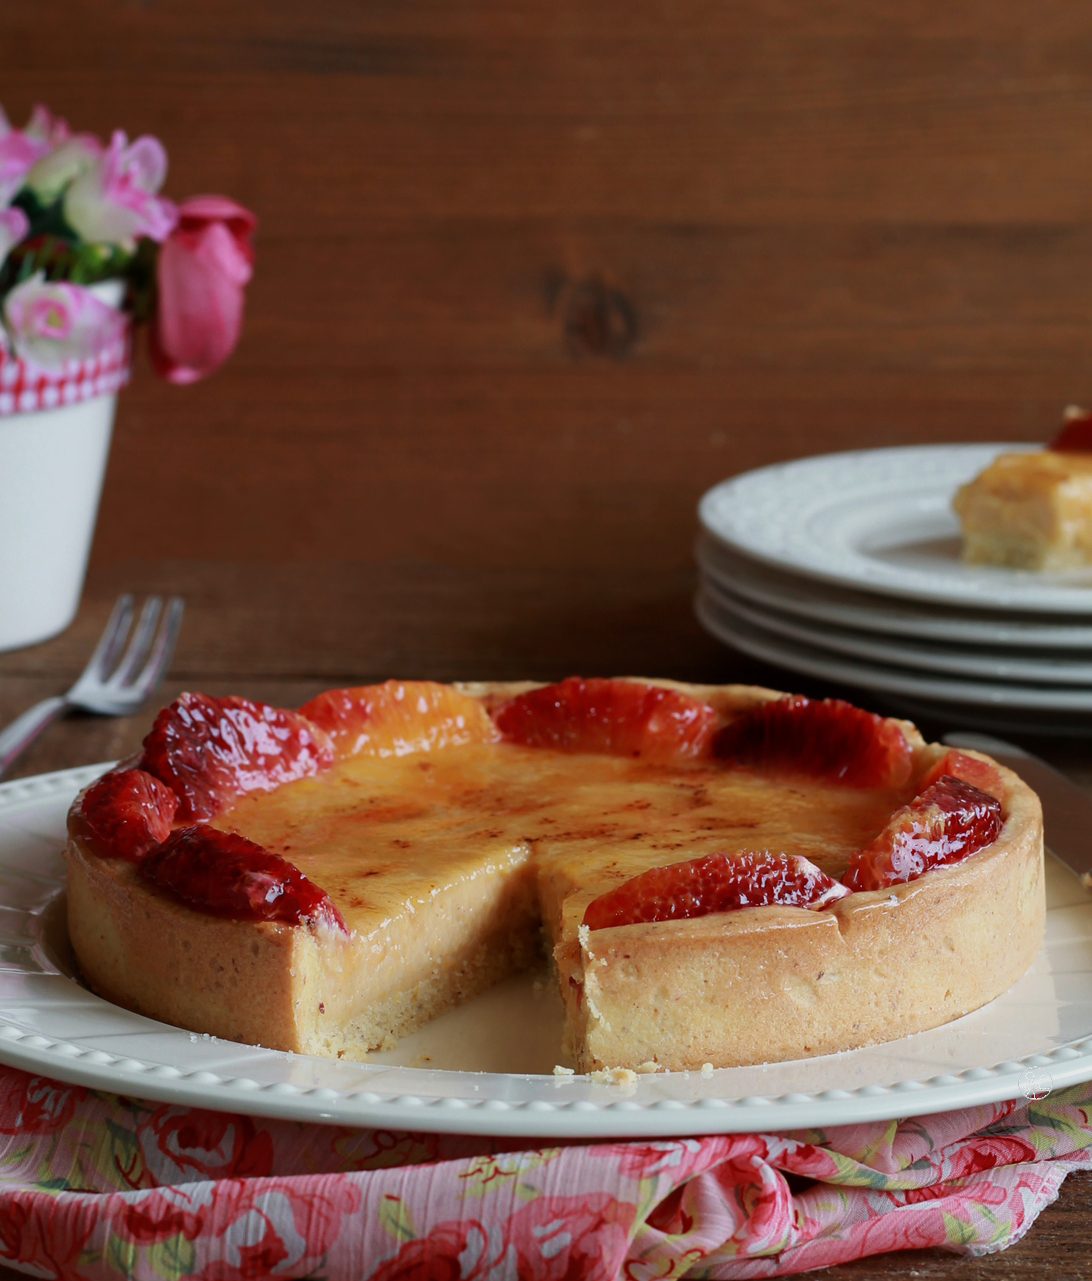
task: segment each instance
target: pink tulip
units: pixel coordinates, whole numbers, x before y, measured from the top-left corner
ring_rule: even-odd
[[[64,120],[54,117],[41,105],[35,107],[25,130],[14,129],[0,107],[0,206],[7,205],[23,185],[27,174],[36,163],[69,137],[69,130]]]
[[[3,314],[10,341],[17,355],[29,364],[46,372],[58,370],[65,361],[86,359],[99,355],[104,349],[123,340],[126,322],[116,309],[99,300],[88,288],[71,284],[46,282],[42,272],[12,289],[4,301]]]
[[[116,131],[107,150],[72,180],[64,195],[65,220],[81,238],[89,242],[117,244],[131,249],[140,236],[162,241],[174,225],[177,211],[171,202],[157,196],[167,173],[167,158],[164,148],[155,137],[143,136],[130,144],[124,131]]]
[[[2,266],[10,250],[23,239],[29,229],[29,223],[24,211],[16,207],[0,210],[0,266]]]
[[[184,384],[201,379],[221,365],[236,345],[241,327],[245,285],[251,277],[253,256],[250,238],[257,224],[252,213],[224,197],[210,195],[191,198],[179,207],[177,224],[160,248],[157,271],[158,301],[150,332],[150,348],[154,370],[171,383]]]

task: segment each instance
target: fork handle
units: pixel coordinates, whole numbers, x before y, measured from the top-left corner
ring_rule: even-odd
[[[0,777],[14,761],[44,729],[64,713],[68,705],[64,696],[54,696],[40,702],[21,715],[0,733]]]

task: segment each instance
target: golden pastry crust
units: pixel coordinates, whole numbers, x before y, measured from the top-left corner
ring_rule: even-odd
[[[1009,988],[1027,969],[1040,948],[1045,917],[1041,810],[1036,797],[1014,774],[1004,771],[1006,820],[999,841],[956,866],[937,869],[906,885],[851,895],[821,913],[788,907],[761,907],[719,916],[587,932],[558,944],[556,955],[572,1031],[571,1050],[581,1070],[616,1062],[631,1066],[649,1058],[672,1070],[790,1060],[861,1047],[936,1027],[984,1005]]]
[[[1038,453],[1002,454],[972,481],[959,489],[952,504],[960,519],[964,541],[964,558],[969,562],[1001,565],[1043,571],[1058,571],[1092,563],[1092,454],[1045,451]]]
[[[362,763],[352,773],[299,782],[239,805],[216,821],[267,842],[288,811],[320,805],[310,832],[336,827],[327,789],[393,779],[398,797],[413,792],[412,770],[422,770],[454,808],[444,827],[405,814],[391,823],[409,823],[427,861],[434,848],[448,858],[423,894],[411,889],[418,864],[389,875],[390,893],[366,903],[344,878],[300,865],[330,892],[352,930],[351,938],[331,927],[220,919],[194,911],[150,887],[125,860],[100,857],[78,819],[69,823],[69,930],[82,969],[95,990],[116,1003],[196,1031],[284,1050],[359,1057],[533,962],[540,949],[540,921],[552,946],[568,1015],[570,1048],[581,1070],[657,1063],[674,1070],[798,1058],[874,1043],[941,1024],[996,997],[1023,973],[1040,946],[1044,915],[1041,815],[1037,798],[1017,776],[1001,768],[1004,827],[997,842],[955,867],[938,869],[893,890],[856,893],[820,913],[791,907],[762,907],[694,919],[589,931],[580,925],[588,902],[626,876],[688,856],[664,854],[675,842],[702,850],[723,839],[715,832],[702,840],[685,793],[709,781],[605,758],[578,758],[589,796],[602,784],[601,828],[553,833],[547,808],[518,840],[497,816],[488,745],[384,764]],[[846,788],[796,785],[770,790],[741,776],[722,808],[729,817],[748,800],[757,813],[775,801],[784,830],[823,829],[819,809],[827,796],[837,841],[800,831],[811,856],[839,876],[860,835],[883,825],[876,806],[895,803]],[[655,681],[713,705],[722,723],[779,694],[750,686],[707,687]],[[637,841],[621,816],[630,794],[662,824],[658,840]],[[533,748],[519,748],[510,769],[546,772],[575,759]],[[458,687],[490,708],[535,685],[483,683]],[[930,767],[946,749],[925,745],[911,724],[898,722],[911,747],[915,777]],[[537,773],[510,812],[532,814]],[[365,829],[380,867],[382,821]],[[570,807],[563,815],[572,829],[590,810]],[[458,792],[459,769],[474,767],[464,788]]]

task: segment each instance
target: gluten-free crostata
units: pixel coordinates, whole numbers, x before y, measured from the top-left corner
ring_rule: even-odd
[[[1040,946],[1044,915],[1041,814],[1037,798],[1014,774],[984,757],[926,744],[910,723],[882,718],[838,701],[815,701],[745,686],[699,687],[663,681],[570,679],[553,685],[401,682],[326,692],[295,712],[233,698],[186,694],[160,713],[138,759],[105,775],[77,798],[69,818],[68,895],[70,935],[85,979],[106,999],[188,1029],[284,1050],[359,1058],[551,951],[567,1016],[567,1045],[579,1068],[728,1066],[811,1056],[887,1040],[944,1023],[998,996],[1024,972]]]

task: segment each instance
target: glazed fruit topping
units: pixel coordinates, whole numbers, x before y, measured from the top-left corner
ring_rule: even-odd
[[[713,743],[713,755],[732,764],[799,773],[815,779],[865,788],[899,788],[909,780],[911,766],[910,746],[898,725],[840,700],[813,701],[803,696],[789,696],[758,705],[718,731]]]
[[[139,863],[139,874],[156,887],[199,911],[236,920],[264,920],[295,924],[325,923],[347,932],[343,919],[328,895],[290,863],[236,833],[223,832],[203,823],[180,828]]]
[[[1074,408],[1066,412],[1064,425],[1049,445],[1050,450],[1058,452],[1092,452],[1092,413]]]
[[[872,843],[852,856],[843,883],[854,891],[873,890],[911,881],[933,868],[958,863],[994,842],[1001,831],[1002,823],[1000,802],[971,783],[951,776],[943,776],[927,788],[909,804],[897,810],[884,829]]]
[[[300,709],[300,714],[326,732],[339,756],[358,755],[396,756],[466,744],[494,742],[499,735],[481,702],[448,686],[428,681],[389,681],[384,684],[326,691]]]
[[[78,806],[88,836],[93,839],[97,851],[107,856],[136,861],[168,837],[178,805],[178,799],[173,791],[147,772],[139,769],[128,769],[107,773],[85,791]]]
[[[718,853],[644,872],[593,900],[585,912],[584,924],[593,930],[616,926],[698,917],[756,906],[778,905],[822,909],[850,892],[805,858],[781,853],[744,852],[735,854]]]
[[[324,734],[299,714],[237,697],[216,698],[196,693],[186,693],[159,713],[145,742],[141,766],[173,789],[179,798],[179,816],[184,819],[210,818],[242,792],[272,790],[285,783],[314,774],[330,763],[334,754]]]
[[[717,716],[709,704],[669,689],[631,681],[571,677],[559,683],[531,690],[512,699],[493,715],[505,739],[518,744],[574,753],[613,754],[657,760],[669,760],[700,756],[707,751]]]
[[[998,797],[1002,794],[1004,785],[1000,773],[994,765],[966,754],[956,749],[951,749],[917,781],[917,791],[919,795],[945,775],[960,779],[973,785],[991,796]]]

